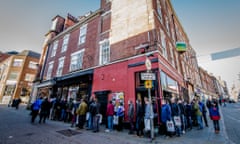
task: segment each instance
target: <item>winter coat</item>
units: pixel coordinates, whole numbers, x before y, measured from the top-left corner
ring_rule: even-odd
[[[161,115],[161,121],[164,123],[168,122],[167,121],[167,120],[171,120],[171,116],[172,114],[170,106],[168,104],[164,104],[163,106],[162,104]]]
[[[200,105],[198,103],[194,103],[193,108],[196,116],[202,116],[202,113],[200,109]]]
[[[217,107],[211,107],[209,110],[209,112],[211,120],[220,120],[220,115],[219,111]]]
[[[107,109],[106,116],[113,116],[114,114],[114,105],[112,104],[108,104]]]
[[[82,101],[84,102],[81,102],[78,108],[76,113],[79,115],[86,115],[87,109],[88,108],[86,102]]]

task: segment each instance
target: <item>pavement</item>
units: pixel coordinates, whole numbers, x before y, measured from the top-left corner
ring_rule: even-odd
[[[34,124],[30,124],[29,112],[21,106],[20,110],[16,110],[9,108],[0,106],[0,111],[7,113],[17,115],[15,116],[11,115],[11,119],[7,118],[5,114],[3,119],[5,123],[16,120],[15,118],[18,118],[18,122],[13,125],[0,125],[0,128],[3,129],[4,133],[1,132],[0,140],[0,144],[15,144],[14,137],[18,144],[29,144],[33,142],[37,144],[72,144],[146,144],[150,143],[157,144],[233,144],[229,139],[227,135],[226,130],[224,123],[224,118],[222,117],[220,121],[220,127],[221,129],[219,134],[215,134],[212,121],[208,120],[209,127],[204,127],[204,130],[197,130],[196,126],[191,131],[187,131],[185,134],[180,137],[176,137],[166,138],[161,135],[157,135],[151,143],[150,139],[145,137],[141,138],[135,135],[129,135],[127,129],[125,129],[121,132],[115,131],[109,132],[105,132],[105,125],[101,125],[100,132],[94,133],[91,131],[84,129],[79,130],[75,128],[70,127],[71,124],[58,121],[47,120],[45,124],[40,124],[36,123]],[[20,135],[19,133],[13,134],[11,130],[13,129],[22,131],[23,134]]]
[[[212,121],[209,118],[208,121],[209,127],[204,127],[204,129],[203,130],[199,130],[198,131],[196,127],[189,131],[188,131],[180,137],[175,137],[167,138],[161,135],[159,135],[155,136],[155,138],[151,143],[150,139],[145,137],[141,138],[137,136],[135,135],[137,134],[131,135],[128,134],[128,130],[126,129],[120,132],[117,131],[105,132],[105,125],[100,127],[100,132],[96,133],[84,129],[78,130],[76,131],[83,133],[78,136],[77,135],[72,137],[72,139],[81,139],[81,141],[85,144],[95,144],[93,143],[102,144],[110,143],[129,144],[145,144],[149,143],[160,144],[233,144],[229,139],[227,135],[226,130],[224,123],[224,118],[221,118],[220,123],[220,127],[221,129],[219,134],[215,134]],[[77,130],[75,129],[77,128],[70,128],[69,125],[63,125],[61,121],[56,123],[60,123],[61,127],[68,129]],[[80,138],[85,136],[83,135],[89,135],[87,136],[91,138],[89,139]]]

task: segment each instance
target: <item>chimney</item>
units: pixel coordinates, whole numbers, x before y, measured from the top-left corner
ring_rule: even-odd
[[[70,14],[68,13],[67,17],[65,21],[64,28],[64,30],[68,28],[69,27],[70,27],[78,22],[77,18],[76,18]]]

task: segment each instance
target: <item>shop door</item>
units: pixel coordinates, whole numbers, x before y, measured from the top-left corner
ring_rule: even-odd
[[[100,115],[101,113],[103,117],[102,121],[102,124],[106,124],[107,120],[106,113],[108,101],[108,95],[109,91],[101,91],[99,92],[95,92],[95,95],[98,100],[98,101],[100,104]]]

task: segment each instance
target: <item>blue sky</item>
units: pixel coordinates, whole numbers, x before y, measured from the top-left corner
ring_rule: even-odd
[[[171,0],[174,8],[183,27],[189,38],[191,45],[197,52],[200,66],[217,76],[222,76],[223,79],[227,81],[229,86],[237,82],[237,75],[240,71],[240,66],[239,56],[237,57],[213,61],[209,57],[211,53],[230,49],[240,47],[240,0]],[[91,10],[94,11],[100,7],[100,0],[1,0],[0,5],[0,51],[6,52],[12,50],[20,51],[26,49],[30,49],[41,53],[41,48],[44,40],[44,36],[51,26],[51,19],[58,14],[64,17],[69,13],[76,17],[85,14]]]

